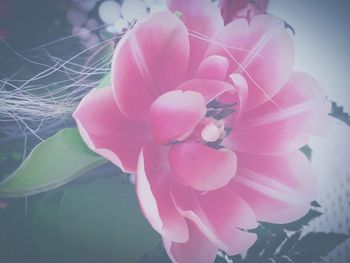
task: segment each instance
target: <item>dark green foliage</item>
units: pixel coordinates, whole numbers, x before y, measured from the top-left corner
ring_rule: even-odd
[[[333,102],[332,103],[332,109],[330,115],[331,116],[338,119],[342,121],[348,125],[350,125],[350,117],[349,113],[345,112],[342,106],[338,106],[337,103]]]
[[[295,222],[288,224],[281,225],[266,223],[261,223],[257,229],[253,231],[258,234],[258,239],[254,245],[249,249],[246,257],[237,256],[231,257],[234,263],[310,263],[319,262],[323,257],[327,255],[335,248],[347,239],[349,236],[344,234],[334,233],[312,232],[302,235],[302,228],[310,223],[314,219],[322,215],[323,214],[312,208],[307,215]],[[320,207],[316,201],[311,204],[315,208]],[[225,260],[221,258],[216,261],[218,263],[225,262]]]
[[[25,198],[7,199],[8,207],[4,210],[0,210],[0,263],[75,263],[79,262],[90,263],[100,263],[135,262],[160,241],[159,235],[150,226],[140,210],[134,188],[123,176],[117,168],[102,167],[97,172],[93,172],[61,188],[28,198],[28,202],[25,206]]]

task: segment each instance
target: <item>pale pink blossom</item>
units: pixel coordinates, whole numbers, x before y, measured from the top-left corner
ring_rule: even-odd
[[[226,25],[235,19],[240,18],[245,18],[250,21],[253,17],[257,15],[266,13],[266,10],[268,6],[269,0],[219,0],[219,4],[221,11],[222,16]]]
[[[74,116],[83,139],[92,150],[103,156],[127,172],[136,174],[136,189],[142,211],[153,228],[161,234],[167,253],[173,262],[212,263],[219,248],[231,255],[244,252],[256,241],[256,235],[243,230],[256,228],[258,220],[276,223],[286,223],[301,218],[309,209],[309,205],[315,196],[314,176],[308,161],[298,149],[308,142],[310,136],[320,134],[326,121],[329,108],[322,90],[314,79],[305,73],[293,71],[293,45],[289,35],[280,21],[267,15],[254,16],[249,23],[246,19],[237,19],[225,26],[219,9],[213,9],[212,1],[194,0],[188,1],[174,0],[169,2],[170,12],[159,12],[138,23],[119,42],[115,51],[112,67],[112,87],[92,90],[81,102]]]

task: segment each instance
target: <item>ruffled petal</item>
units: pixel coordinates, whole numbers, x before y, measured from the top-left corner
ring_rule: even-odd
[[[296,151],[285,155],[274,155],[270,156],[264,155],[238,154],[238,160],[239,166],[236,177],[230,182],[230,187],[242,198],[246,201],[253,210],[258,220],[281,224],[291,222],[300,218],[306,214],[310,208],[310,204],[315,198],[316,185],[314,175],[310,164],[306,157],[300,151]]]
[[[231,187],[226,186],[218,190],[206,192],[200,192],[187,187],[182,186],[179,184],[173,183],[171,187],[174,201],[178,209],[182,215],[196,223],[197,226],[208,239],[219,248],[231,255],[238,254],[246,251],[256,240],[256,235],[252,233],[246,232],[238,229],[252,229],[258,227],[253,210],[249,207],[247,203],[237,195]]]
[[[188,221],[189,236],[189,240],[185,243],[175,243],[163,238],[163,243],[166,250],[169,256],[173,263],[213,263],[216,257],[218,249],[200,232],[194,223]]]
[[[201,143],[188,142],[172,145],[169,154],[169,161],[174,180],[183,185],[192,187],[192,188],[203,191],[210,191],[221,187],[225,185],[234,177],[236,170],[236,155],[231,151],[227,149],[222,149],[218,150],[205,145]]]
[[[227,57],[230,61],[230,74],[242,74],[248,83],[249,91],[249,97],[247,107],[249,109],[253,108],[272,98],[284,85],[287,81],[291,73],[294,59],[294,51],[292,42],[290,37],[285,29],[284,24],[279,20],[270,16],[264,15],[260,15],[253,18],[249,25],[246,19],[238,19],[229,24],[214,36],[214,40],[206,53],[206,56],[215,55],[219,55]]]
[[[189,31],[190,47],[191,51],[188,76],[192,78],[195,73],[198,66],[202,60],[211,38],[215,32],[223,28],[224,24],[218,6],[216,6],[209,0],[168,0],[170,10],[179,14],[180,18],[185,24]]]
[[[208,103],[226,92],[230,92],[234,93],[235,92],[235,88],[230,84],[224,81],[215,80],[211,79],[195,79],[184,82],[181,85],[177,87],[178,90],[189,91],[194,91],[200,93],[204,98],[206,103]]]
[[[186,74],[189,55],[189,46],[188,33],[185,26],[177,16],[168,12],[162,12],[154,15],[144,22],[138,24],[119,42],[114,55],[112,67],[112,83],[117,103],[123,113],[132,119],[143,120],[147,119],[149,109],[155,98],[164,93],[175,88],[178,84],[182,82]]]
[[[188,91],[175,90],[177,91],[171,91],[166,93],[161,96],[152,104],[150,112],[150,121],[153,138],[158,144],[166,144],[178,140],[183,140],[192,133],[199,122],[206,114],[206,104],[204,99],[200,93]]]
[[[273,102],[269,101],[259,107],[244,114],[239,122],[233,125],[233,130],[225,142],[226,146],[237,151],[250,153],[271,154],[282,153],[298,149],[307,143],[311,135],[321,135],[327,126],[329,118],[328,113],[330,109],[323,92],[315,80],[305,73],[295,72],[290,79],[284,88],[273,98]]]
[[[238,97],[239,103],[239,115],[241,116],[245,111],[247,103],[249,90],[248,87],[246,80],[245,81],[244,77],[239,74],[231,74],[230,77],[236,89]]]
[[[196,78],[201,79],[209,79],[225,81],[227,77],[229,64],[229,61],[226,57],[214,55],[208,57],[201,62],[197,70],[196,74]]]
[[[113,96],[113,92],[111,88],[104,88],[102,89],[93,89],[83,98],[73,115],[77,123],[81,135],[87,145],[92,150],[114,163],[126,172],[133,173],[136,171],[138,157],[142,147],[147,141],[151,140],[151,134],[148,126],[138,122],[129,119],[122,114],[116,104]]]
[[[143,149],[140,155],[136,180],[136,190],[141,208],[145,216],[155,230],[161,234],[165,238],[177,242],[187,242],[189,237],[188,231],[185,219],[180,215],[175,207],[170,194],[170,180],[171,176],[167,160],[167,153],[168,151],[166,147],[159,147],[152,144],[146,144]]]

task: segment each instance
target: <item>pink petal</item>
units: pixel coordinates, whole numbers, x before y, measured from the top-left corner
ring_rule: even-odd
[[[253,210],[248,206],[246,202],[237,195],[231,187],[226,186],[215,191],[201,192],[173,183],[172,186],[172,193],[175,204],[182,215],[196,223],[198,227],[205,235],[209,240],[219,248],[232,255],[244,252],[256,241],[256,235],[237,229],[252,229],[258,227]]]
[[[151,139],[149,127],[143,124],[129,119],[122,114],[116,104],[113,96],[113,92],[111,88],[106,88],[102,89],[93,89],[83,98],[73,115],[77,123],[81,135],[85,142],[92,150],[111,161],[126,172],[133,173],[136,171],[138,157],[142,147],[145,143]]]
[[[206,104],[228,91],[233,92],[235,91],[235,88],[230,84],[226,82],[217,80],[207,79],[195,79],[184,82],[181,85],[177,87],[178,90],[189,91],[194,91],[199,93],[204,97]]]
[[[141,208],[144,214],[154,229],[160,233],[164,238],[169,239],[175,242],[187,242],[189,236],[185,219],[179,214],[173,203],[170,193],[170,179],[171,175],[167,160],[167,155],[168,149],[165,147],[159,147],[152,144],[147,144],[144,147],[140,155],[136,180],[136,190]]]
[[[249,91],[247,83],[243,76],[242,76],[238,74],[232,74],[231,73],[230,78],[234,85],[237,91],[240,106],[239,109],[239,115],[243,114],[245,111],[248,97]]]
[[[226,57],[213,55],[208,57],[202,61],[197,70],[196,74],[196,78],[219,80],[226,80],[227,74],[228,73],[229,61]]]
[[[225,149],[218,150],[200,143],[190,142],[184,142],[172,146],[169,152],[169,161],[173,174],[174,180],[186,186],[190,186],[195,189],[203,191],[210,191],[221,187],[225,185],[234,177],[236,170],[236,156],[232,151]]]
[[[299,151],[296,151],[285,155],[274,155],[270,156],[266,155],[239,154],[238,159],[239,167],[236,176],[230,184],[233,190],[248,203],[253,210],[258,220],[274,223],[288,223],[298,219],[305,215],[308,211],[310,207],[310,202],[315,199],[315,191],[316,187],[314,175],[309,162],[305,156]]]
[[[217,249],[198,229],[194,223],[188,221],[189,236],[189,240],[185,243],[174,243],[167,239],[163,239],[164,246],[170,258],[173,263],[213,263],[216,257],[217,253]]]
[[[166,144],[178,140],[182,140],[189,136],[194,130],[197,125],[206,114],[206,104],[204,99],[200,93],[189,91],[184,91],[177,90],[175,91],[171,91],[166,93],[161,96],[152,104],[150,112],[150,120],[153,139],[160,144]]]
[[[117,103],[123,113],[132,119],[143,120],[147,119],[149,109],[155,98],[164,93],[175,88],[178,84],[182,82],[186,72],[189,54],[189,46],[188,33],[185,26],[177,16],[168,12],[162,12],[151,16],[146,22],[137,24],[119,43],[114,54],[112,69],[112,81]]]
[[[308,142],[310,135],[318,135],[322,133],[327,125],[328,121],[329,104],[325,100],[325,96],[317,82],[308,75],[304,73],[294,73],[284,88],[273,98],[273,102],[269,101],[259,107],[244,114],[239,122],[234,125],[232,132],[225,142],[226,146],[240,152],[270,154],[281,153],[298,149]]]
[[[220,55],[229,58],[231,63],[229,73],[242,74],[248,84],[250,94],[247,105],[248,110],[253,108],[272,98],[283,86],[287,82],[292,70],[294,55],[293,45],[290,37],[284,27],[284,24],[279,20],[270,16],[260,15],[253,18],[249,25],[245,19],[238,19],[229,24],[214,36],[215,42],[212,43],[205,56],[216,55]]]
[[[229,92],[222,94],[217,100],[222,103],[227,104],[235,104],[233,105],[239,104],[234,108],[238,109],[236,113],[231,115],[226,118],[226,122],[230,123],[232,127],[235,127],[235,124],[239,121],[243,114],[246,110],[247,102],[249,91],[247,83],[243,76],[239,74],[232,74],[229,76],[234,86],[236,92],[235,93]]]
[[[199,64],[203,60],[203,55],[207,48],[211,38],[215,32],[223,28],[223,21],[218,7],[213,5],[210,0],[169,0],[169,9],[173,12],[179,12],[180,18],[185,24],[189,31],[190,37],[190,48],[191,52],[189,66],[189,77],[193,77]]]

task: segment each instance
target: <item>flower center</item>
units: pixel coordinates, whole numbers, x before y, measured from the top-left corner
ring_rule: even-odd
[[[217,141],[220,137],[220,129],[215,124],[211,123],[210,123],[203,128],[201,132],[201,138],[207,142],[213,142]]]
[[[197,127],[197,136],[199,135],[201,140],[209,146],[215,148],[221,148],[220,144],[225,137],[232,131],[232,128],[226,126],[226,118],[235,112],[234,105],[235,107],[235,103],[226,104],[218,101],[214,100],[207,105],[207,112],[206,116],[200,123]]]
[[[208,143],[212,143],[224,138],[226,135],[224,123],[223,119],[219,121],[213,118],[206,118],[205,121],[206,122],[202,127],[200,133],[201,139]]]

